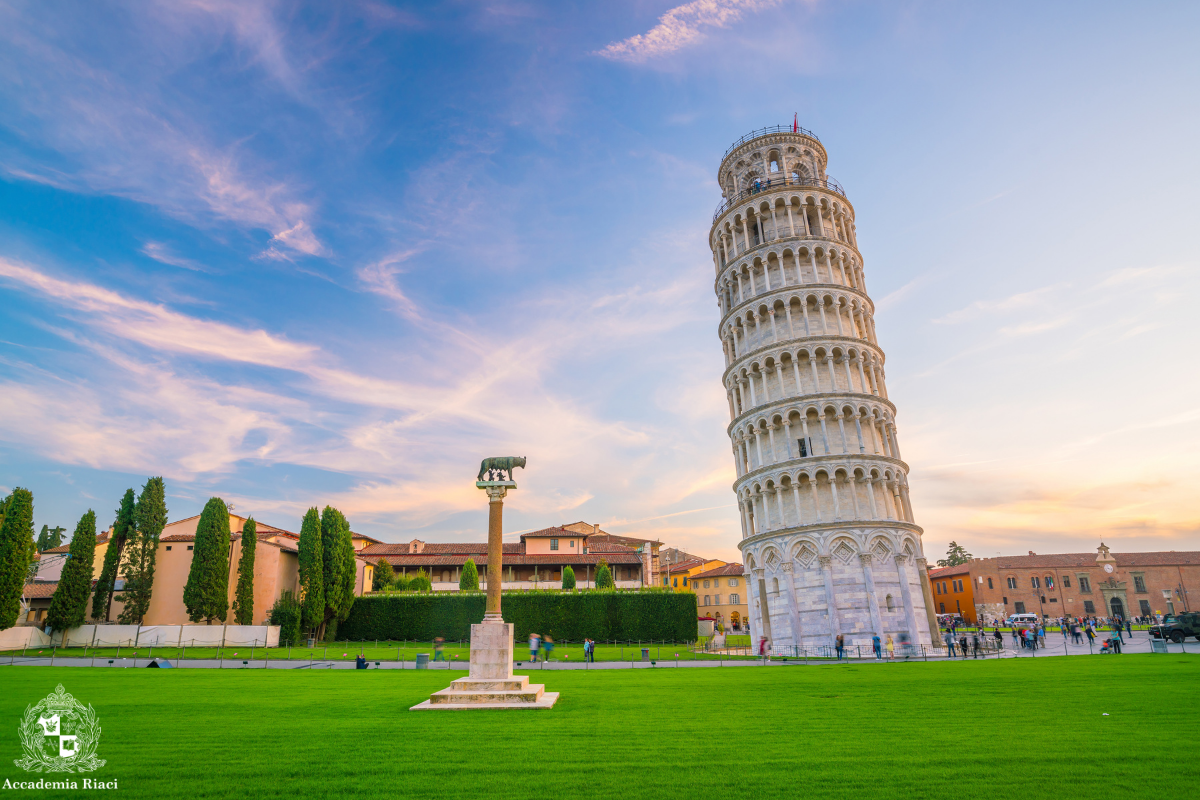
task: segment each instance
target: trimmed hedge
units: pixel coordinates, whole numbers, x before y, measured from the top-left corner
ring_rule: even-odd
[[[502,613],[506,622],[513,623],[518,642],[534,632],[564,641],[597,640],[651,640],[689,642],[698,639],[697,596],[690,592],[676,593],[660,589],[632,591],[589,590],[580,592],[538,591],[503,593]],[[470,640],[470,624],[481,623],[487,602],[485,593],[462,592],[441,594],[389,594],[357,598],[348,618],[338,627],[337,638],[347,640],[405,640],[428,641],[440,636],[450,640]]]

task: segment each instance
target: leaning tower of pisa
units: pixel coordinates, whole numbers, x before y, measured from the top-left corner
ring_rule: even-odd
[[[854,210],[841,187],[826,174],[827,153],[815,135],[795,125],[758,130],[737,140],[723,156],[717,177],[723,193],[710,232],[721,318],[719,332],[726,360],[724,379],[732,419],[728,427],[737,474],[734,486],[741,518],[752,634],[780,647],[831,645],[840,632],[848,644],[869,644],[873,635],[924,644],[939,639],[921,539],[922,529],[915,524],[908,493],[907,468],[898,446],[894,407],[887,395],[883,352],[877,340],[861,255],[857,248]]]

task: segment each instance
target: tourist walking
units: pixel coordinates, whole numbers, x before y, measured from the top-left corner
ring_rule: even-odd
[[[540,647],[540,635],[531,632],[529,640],[530,661],[536,663],[538,659],[538,655]]]
[[[973,649],[975,658],[979,658],[981,649],[980,641],[978,633],[973,634]]]
[[[543,652],[542,661],[548,661],[554,648],[554,641],[550,635],[546,635],[542,641],[542,648]]]
[[[444,637],[436,637],[433,642],[434,646],[434,661],[445,661],[444,648]]]
[[[873,652],[877,660],[882,659],[881,638],[876,634],[872,636],[872,646]]]
[[[886,638],[886,649],[888,661],[894,659],[894,643],[891,635],[889,633]]]

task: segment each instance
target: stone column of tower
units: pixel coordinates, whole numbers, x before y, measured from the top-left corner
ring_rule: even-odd
[[[831,645],[840,632],[849,643],[869,645],[872,636],[940,645],[921,541],[922,529],[914,523],[895,422],[896,409],[887,396],[883,351],[876,340],[872,300],[866,290],[862,257],[856,245],[854,210],[841,187],[826,174],[827,154],[817,137],[804,129],[782,126],[753,132],[734,143],[722,159],[717,177],[723,193],[710,233],[721,319],[718,331],[727,363],[724,378],[731,418],[728,428],[737,477],[733,488],[738,499],[752,632],[756,646],[761,635],[778,647]]]

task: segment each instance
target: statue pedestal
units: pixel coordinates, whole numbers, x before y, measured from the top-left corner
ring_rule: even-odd
[[[472,626],[469,676],[464,679],[453,680],[449,688],[433,693],[428,700],[413,706],[411,710],[519,709],[551,708],[560,696],[557,692],[545,693],[543,685],[530,684],[528,676],[513,676],[513,625],[509,623],[487,621]]]

